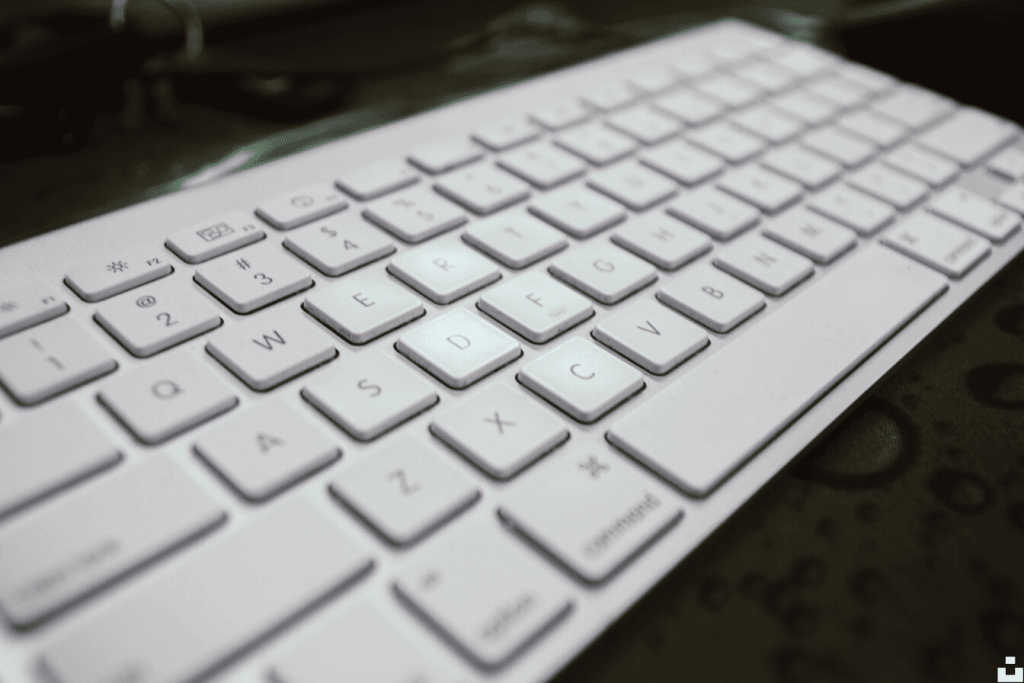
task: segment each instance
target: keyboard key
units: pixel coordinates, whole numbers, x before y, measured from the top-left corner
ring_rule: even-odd
[[[219,327],[223,322],[216,309],[194,290],[192,284],[180,279],[157,282],[127,296],[115,299],[99,307],[95,314],[95,320],[136,357],[149,357],[181,342]]]
[[[344,213],[309,225],[294,231],[285,238],[283,245],[325,275],[339,276],[395,252],[394,242],[356,213]]]
[[[349,354],[333,364],[331,368],[314,376],[300,394],[305,399],[356,439],[369,442],[399,424],[434,405],[439,399],[432,385],[400,362],[379,350],[373,349],[357,355]]]
[[[944,121],[926,132],[918,138],[918,144],[952,159],[964,166],[973,165],[1015,137],[1018,129],[1012,123],[975,109],[961,109]]]
[[[911,319],[948,288],[945,278],[883,247],[869,245],[847,263],[759,323],[757,335],[742,335],[613,425],[606,438],[690,496],[704,497]],[[686,448],[679,448],[679,434],[686,434]]]
[[[680,140],[676,140],[642,152],[639,156],[640,162],[686,185],[697,185],[725,168],[725,163],[720,159]]]
[[[774,144],[782,143],[791,139],[804,130],[805,125],[798,119],[766,105],[757,105],[735,113],[729,118],[732,122],[738,125],[746,131],[757,135]]]
[[[0,604],[8,620],[18,628],[30,628],[86,596],[123,578],[129,573],[201,537],[224,522],[228,516],[174,461],[159,457],[122,470],[44,510],[7,530],[0,536]]]
[[[688,131],[685,135],[689,141],[723,158],[732,163],[740,163],[765,150],[765,144],[760,140],[744,132],[732,124],[725,122],[718,122],[696,129]]]
[[[79,297],[88,302],[97,302],[168,275],[173,271],[171,264],[164,257],[152,252],[147,252],[140,255],[119,254],[117,258],[99,260],[72,268],[66,273],[65,282]]]
[[[583,95],[582,100],[587,104],[600,111],[607,112],[626,106],[636,99],[637,95],[626,83],[608,83],[591,90]]]
[[[856,107],[864,103],[872,94],[869,89],[859,84],[836,75],[828,75],[817,79],[805,85],[806,90],[830,101],[845,109]]]
[[[523,178],[539,188],[546,189],[583,174],[587,168],[586,164],[576,157],[545,143],[537,143],[505,153],[497,162],[499,166]]]
[[[313,281],[308,271],[274,245],[264,243],[224,257],[197,268],[195,272],[196,281],[236,313],[244,314],[252,312],[288,297],[313,285]]]
[[[69,399],[29,413],[21,420],[5,424],[0,430],[0,506],[0,517],[10,513],[118,463],[122,457],[119,451],[99,429],[92,418]]]
[[[168,236],[165,244],[175,254],[190,264],[197,264],[266,238],[264,229],[255,218],[240,211],[235,211],[175,232]]]
[[[398,159],[387,159],[345,173],[337,178],[336,183],[341,189],[357,199],[366,201],[419,182],[419,177],[415,170],[402,160]]]
[[[469,226],[462,235],[463,240],[488,254],[510,268],[523,268],[566,247],[568,242],[564,234],[525,212],[507,212],[497,216],[476,222]]]
[[[553,557],[583,582],[593,585],[605,582],[680,521],[683,515],[674,495],[620,456],[615,455],[607,445],[595,442],[543,462],[501,505],[497,515],[534,546]]]
[[[686,193],[671,202],[667,208],[668,213],[699,228],[718,240],[728,240],[758,222],[761,214],[753,207],[728,195],[713,187],[706,186],[697,190]]]
[[[74,320],[63,319],[0,341],[0,383],[16,401],[24,405],[35,405],[64,391],[88,382],[114,371],[119,365],[100,344]]]
[[[991,249],[988,241],[936,216],[921,212],[904,219],[881,238],[883,243],[955,279],[962,277],[977,263],[990,253]]]
[[[584,338],[576,337],[524,366],[516,377],[521,383],[578,421],[592,424],[645,387],[643,376],[636,370]]]
[[[840,185],[835,185],[812,197],[807,203],[808,207],[834,220],[852,228],[862,235],[871,235],[896,217],[896,213],[892,207],[854,189]]]
[[[389,542],[398,546],[408,546],[420,540],[473,505],[480,497],[480,493],[471,480],[449,462],[451,456],[440,451],[437,447],[409,434],[404,434],[377,449],[369,456],[347,467],[330,485],[331,493]]]
[[[459,652],[484,670],[495,670],[509,663],[568,615],[573,605],[571,594],[560,577],[495,525],[478,523],[441,538],[411,565],[403,568],[394,586],[400,600],[430,628],[440,630],[445,639],[455,644]]]
[[[716,182],[717,187],[760,208],[764,212],[775,213],[800,198],[804,189],[798,184],[755,165],[750,165],[728,172]]]
[[[915,145],[906,145],[887,154],[882,160],[890,166],[923,180],[933,187],[938,187],[946,184],[958,174],[959,170],[957,164],[927,151]]]
[[[545,343],[573,326],[594,315],[593,306],[587,299],[555,281],[543,272],[533,271],[486,292],[478,302],[480,309],[528,340],[540,344]]]
[[[810,132],[803,136],[802,143],[809,148],[837,161],[849,168],[859,166],[872,156],[876,151],[875,145],[861,138],[850,135],[835,127],[826,127]]]
[[[919,129],[935,121],[952,110],[954,106],[951,101],[932,92],[915,86],[904,84],[899,89],[872,102],[870,108],[888,117],[896,120],[913,129]]]
[[[38,283],[32,284],[0,292],[0,338],[16,333],[67,313],[69,308],[65,301],[60,300],[53,289],[47,285]]]
[[[494,151],[501,151],[520,144],[536,139],[543,132],[537,126],[522,118],[514,117],[484,125],[473,134],[474,139]]]
[[[766,167],[802,184],[809,189],[816,189],[834,180],[843,170],[839,164],[825,157],[795,145],[790,145],[785,147],[773,149],[760,159],[760,163]]]
[[[522,350],[519,344],[511,337],[465,309],[456,309],[405,333],[397,340],[396,349],[451,388],[462,389],[521,356]]]
[[[1024,214],[1024,183],[1017,182],[1007,187],[996,197],[996,201],[1004,206],[1013,210],[1020,214]]]
[[[716,332],[727,333],[766,306],[764,297],[760,292],[713,267],[706,261],[688,267],[672,280],[665,283],[657,294],[659,300],[678,311],[696,320]]]
[[[703,254],[711,249],[711,241],[706,235],[664,214],[650,214],[632,220],[612,235],[612,241],[665,270],[674,270]]]
[[[680,119],[691,126],[701,125],[714,119],[726,108],[716,100],[689,89],[682,89],[655,99],[652,104],[658,109]]]
[[[482,165],[444,175],[434,186],[437,191],[478,214],[488,214],[527,198],[531,192],[529,186],[517,178],[495,168]]]
[[[1018,180],[1024,177],[1024,150],[1017,148],[1009,148],[992,157],[987,164],[987,168],[991,171],[1009,180]]]
[[[627,161],[592,172],[587,183],[592,187],[636,211],[645,210],[675,194],[678,186],[669,179],[642,166],[634,161]]]
[[[520,390],[515,390],[502,382],[488,387],[462,403],[437,416],[430,427],[432,433],[494,478],[502,480],[510,479],[541,456],[566,441],[570,437],[565,423],[540,406]]]
[[[809,77],[833,65],[838,61],[835,56],[817,48],[805,44],[795,43],[788,43],[769,52],[767,56],[775,63],[795,72],[802,77]]]
[[[225,538],[198,551],[153,582],[138,587],[135,592],[49,644],[43,654],[43,667],[62,683],[89,683],[118,680],[143,675],[150,681],[194,681],[269,636],[368,573],[374,561],[317,509],[303,499],[294,499],[261,513],[257,518]]]
[[[659,113],[649,107],[636,107],[608,116],[606,120],[608,124],[619,131],[631,136],[641,142],[648,145],[660,142],[676,134],[681,128],[680,124],[674,119]]]
[[[874,163],[849,175],[845,180],[848,184],[893,205],[898,209],[905,210],[917,203],[928,194],[929,188],[927,184],[878,163]]]
[[[676,75],[672,70],[667,67],[659,65],[647,68],[630,76],[628,80],[631,85],[646,94],[657,94],[666,91],[675,85],[677,81]]]
[[[426,187],[419,187],[370,203],[363,211],[365,217],[407,242],[418,243],[463,224],[468,219],[464,211],[441,197]]]
[[[752,83],[764,90],[774,92],[782,90],[793,84],[799,77],[797,73],[769,61],[757,60],[745,64],[733,70],[735,74],[744,80]]]
[[[637,143],[627,137],[599,124],[594,123],[574,128],[563,132],[554,138],[555,144],[577,155],[595,165],[603,165],[619,159],[629,154],[636,149]]]
[[[803,207],[798,207],[770,221],[766,226],[765,235],[820,264],[828,264],[855,246],[857,242],[856,233],[845,227]]]
[[[552,274],[600,302],[607,304],[617,303],[656,280],[657,274],[654,268],[642,260],[608,242],[599,242],[580,246],[555,259],[549,269]]]
[[[853,81],[877,94],[885,91],[896,85],[896,81],[893,77],[860,64],[847,62],[836,67],[835,71],[848,80]]]
[[[278,229],[288,230],[347,208],[348,203],[337,189],[328,184],[318,184],[275,197],[260,204],[255,211],[257,215]]]
[[[797,90],[774,97],[769,103],[773,106],[811,126],[817,126],[833,118],[838,111],[838,107],[830,101],[802,90]]]
[[[550,130],[559,130],[584,121],[590,118],[590,112],[578,102],[574,100],[565,100],[547,105],[533,111],[530,118]]]
[[[222,421],[211,430],[205,432],[195,444],[195,450],[207,463],[245,499],[255,502],[267,500],[309,475],[336,461],[341,455],[340,449],[309,422],[307,418],[278,398],[272,398]]]
[[[866,109],[848,114],[838,119],[837,124],[845,130],[860,136],[883,148],[888,148],[904,139],[910,131],[906,127],[893,120]]]
[[[405,252],[392,259],[387,271],[434,302],[440,304],[448,304],[501,278],[501,273],[493,263],[460,243],[449,243]]]
[[[625,219],[627,215],[620,205],[587,188],[579,186],[571,186],[535,197],[530,202],[529,211],[575,237],[582,238],[588,237]]]
[[[704,330],[652,300],[645,299],[603,321],[593,329],[594,338],[651,373],[657,375],[664,375],[708,345],[708,335]]]
[[[688,79],[699,78],[712,72],[717,66],[716,60],[708,54],[702,52],[692,51],[677,58],[671,64],[672,69],[681,76]]]
[[[988,239],[998,243],[1003,241],[1021,226],[1021,216],[1002,208],[991,201],[962,188],[950,188],[931,201],[928,206],[931,211],[979,234]]]
[[[296,309],[283,308],[231,326],[213,335],[206,345],[206,350],[246,384],[255,391],[266,391],[336,357],[338,353],[330,338]]]
[[[794,253],[760,235],[750,235],[726,247],[718,253],[714,260],[715,265],[763,291],[774,296],[782,295],[813,274],[814,270],[811,261],[804,257]]]
[[[454,137],[426,144],[415,149],[410,154],[408,159],[411,163],[425,171],[434,174],[439,174],[476,161],[483,157],[483,150],[467,138]]]
[[[322,289],[318,289],[306,297],[302,308],[351,344],[364,344],[423,315],[425,311],[422,301],[381,273],[366,272],[349,276],[334,284]]]
[[[699,92],[712,97],[734,108],[746,106],[754,102],[763,93],[762,89],[747,80],[726,74],[720,74],[697,82],[693,85]]]

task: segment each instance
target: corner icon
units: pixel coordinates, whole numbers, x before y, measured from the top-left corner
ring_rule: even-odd
[[[1024,668],[1020,667],[1013,668],[1013,673],[1011,673],[1011,666],[1016,664],[1016,658],[1009,656],[1005,658],[1006,667],[1001,667],[997,668],[997,683],[1024,683]]]

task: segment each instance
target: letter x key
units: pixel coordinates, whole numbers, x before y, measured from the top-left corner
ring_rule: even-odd
[[[483,422],[491,423],[496,426],[500,434],[504,434],[504,426],[515,427],[517,424],[509,421],[503,421],[500,417],[499,413],[495,410],[494,414],[494,418],[484,418]]]

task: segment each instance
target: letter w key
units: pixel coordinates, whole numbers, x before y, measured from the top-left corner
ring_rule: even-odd
[[[273,334],[262,334],[262,342],[258,339],[253,339],[252,342],[269,351],[273,351],[274,341],[283,346],[286,342],[282,335],[277,330],[273,330]]]

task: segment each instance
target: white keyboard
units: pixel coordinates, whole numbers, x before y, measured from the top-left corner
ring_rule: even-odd
[[[906,355],[1024,248],[1024,145],[1014,124],[761,29],[731,21],[706,26],[388,125],[205,185],[0,249],[0,657],[2,683],[120,683],[537,682],[549,679],[885,376]]]

